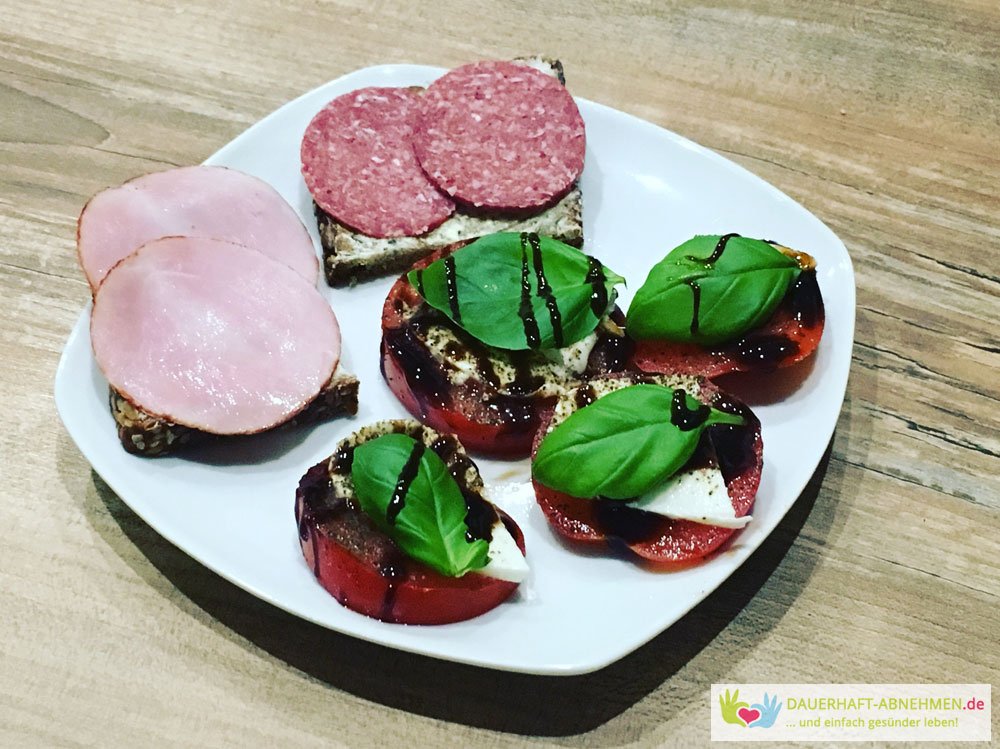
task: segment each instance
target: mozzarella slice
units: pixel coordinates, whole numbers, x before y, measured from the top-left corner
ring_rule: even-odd
[[[502,522],[498,521],[492,528],[492,538],[489,545],[487,564],[476,572],[495,578],[510,582],[519,583],[523,582],[529,572],[529,568],[524,557],[512,536]]]
[[[728,528],[743,528],[752,518],[748,515],[737,518],[721,472],[717,467],[703,467],[675,475],[654,490],[629,504],[637,508],[671,518],[688,520],[699,523]]]
[[[579,376],[586,370],[592,351],[599,339],[598,334],[594,331],[576,343],[557,349],[544,349],[540,352],[554,364],[553,371],[557,376]]]

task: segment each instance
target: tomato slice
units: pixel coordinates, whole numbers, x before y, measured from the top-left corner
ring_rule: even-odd
[[[608,546],[658,567],[671,567],[692,563],[716,551],[736,530],[669,518],[635,508],[616,500],[577,498],[557,491],[533,481],[537,501],[552,529],[566,540],[592,546]],[[720,409],[743,415],[747,424],[743,426],[716,425],[706,429],[704,438],[712,441],[729,495],[737,516],[746,515],[752,506],[760,480],[763,451],[759,421],[746,405],[724,394],[706,380],[702,386],[702,400]],[[535,439],[534,452],[548,430],[549,413]]]
[[[423,564],[404,555],[389,537],[376,527],[364,512],[347,499],[333,496],[327,465],[325,461],[309,469],[300,481],[296,494],[296,513],[301,547],[305,560],[322,586],[342,604],[358,613],[387,622],[428,625],[449,623],[470,619],[496,607],[513,593],[518,584],[475,573],[456,578],[443,575]],[[523,554],[525,550],[524,537],[516,523],[503,510],[495,508]]]
[[[708,348],[691,343],[651,340],[637,341],[631,363],[642,371],[670,374],[692,374],[713,378],[734,372],[764,371],[787,367],[804,360],[814,353],[822,335],[825,323],[825,312],[815,269],[803,270],[792,285],[779,306],[766,324],[742,336],[736,341]]]
[[[553,407],[556,397],[535,393],[517,395],[500,392],[483,377],[473,376],[458,384],[450,380],[441,363],[432,356],[420,336],[420,326],[428,316],[439,323],[445,318],[428,307],[404,275],[392,287],[384,304],[382,317],[381,370],[389,388],[412,415],[435,430],[455,434],[467,449],[478,454],[503,458],[521,458],[530,455],[533,437],[541,425],[542,415]],[[595,346],[588,363],[587,375],[622,370],[625,366],[633,344],[625,336],[617,339],[602,337]],[[460,246],[454,245],[418,262],[414,267],[423,267]],[[622,314],[616,309],[612,316],[622,321]]]

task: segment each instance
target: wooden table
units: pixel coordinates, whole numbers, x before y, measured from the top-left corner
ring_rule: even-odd
[[[387,3],[278,1],[249,3],[5,2],[0,89],[0,280],[3,298],[0,568],[0,746],[327,746],[700,745],[708,743],[711,682],[993,682],[1000,672],[1000,461],[998,297],[1000,286],[1000,6],[993,0],[810,3],[797,10],[774,0],[713,2]],[[259,118],[302,92],[355,68],[392,61],[451,66],[483,57],[502,58],[538,50],[561,57],[570,72],[572,92],[645,118],[700,142],[756,172],[813,211],[845,241],[857,270],[857,332],[849,391],[829,455],[786,520],[745,566],[682,621],[633,655],[592,676],[540,678],[491,672],[405,655],[308,625],[235,588],[161,539],[93,474],[55,415],[51,383],[61,348],[89,294],[73,255],[75,217],[92,192],[149,170],[199,162]]]

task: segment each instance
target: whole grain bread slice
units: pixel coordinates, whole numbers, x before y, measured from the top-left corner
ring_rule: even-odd
[[[134,405],[113,388],[109,388],[110,409],[117,426],[119,440],[126,452],[146,457],[157,457],[173,453],[180,449],[213,439],[238,439],[238,437],[222,437],[190,427],[176,424],[151,415]],[[308,424],[357,413],[359,381],[355,375],[345,372],[339,364],[329,382],[306,408],[280,427]]]
[[[573,246],[583,247],[582,194],[578,182],[555,203],[531,214],[477,211],[460,205],[454,214],[439,226],[423,235],[413,237],[377,238],[362,234],[342,224],[314,203],[314,209],[323,251],[323,266],[328,283],[332,286],[342,286],[382,276],[398,274],[410,268],[417,260],[453,243],[503,231],[520,232],[534,232],[550,236]],[[525,57],[514,60],[553,76],[565,85],[563,66],[559,60],[541,57]]]

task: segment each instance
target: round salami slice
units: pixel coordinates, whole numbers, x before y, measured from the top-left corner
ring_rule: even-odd
[[[145,175],[99,193],[87,203],[78,220],[77,243],[79,260],[92,289],[96,290],[105,276],[115,264],[148,242],[161,237],[179,235],[217,238],[241,244],[264,253],[284,263],[313,283],[318,279],[319,266],[315,248],[306,228],[290,205],[268,184],[259,179],[235,170],[217,166],[189,166]]]
[[[556,79],[524,64],[498,61],[473,63],[455,69],[432,83],[422,97],[420,124],[413,145],[422,168],[440,188],[459,201],[473,206],[501,210],[531,209],[547,205],[567,191],[583,171],[585,147],[584,122],[572,97]]]
[[[287,266],[256,251],[229,242],[204,238],[167,237],[148,243],[118,264],[107,276],[95,295],[91,321],[91,338],[95,358],[111,387],[147,414],[213,434],[247,434],[265,430],[289,420],[313,400],[330,379],[338,363],[341,349],[340,331],[332,310],[313,284]]]
[[[334,99],[315,116],[306,129],[301,145],[302,173],[307,186],[318,206],[338,221],[366,235],[382,238],[420,235],[438,226],[454,212],[454,203],[436,188],[421,169],[414,154],[411,142],[418,115],[420,93],[409,89],[370,87],[354,91]]]

